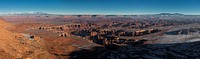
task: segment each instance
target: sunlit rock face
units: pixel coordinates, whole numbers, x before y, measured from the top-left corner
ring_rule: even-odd
[[[17,33],[7,30],[7,27],[13,26],[12,25],[2,20],[0,20],[0,24],[1,22],[0,27],[0,56],[4,56],[5,57],[0,57],[0,59],[15,59],[20,58],[25,59],[29,58],[30,59],[50,59],[54,58],[50,56],[52,55],[47,51],[46,43],[45,45],[46,42],[42,39],[38,37],[34,37],[33,40],[29,40],[27,37],[20,33]]]

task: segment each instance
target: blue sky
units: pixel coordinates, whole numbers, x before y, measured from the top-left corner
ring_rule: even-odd
[[[191,14],[200,15],[200,0],[0,0],[0,14],[3,14],[13,12],[43,12],[55,14],[147,14],[164,13],[176,13]]]

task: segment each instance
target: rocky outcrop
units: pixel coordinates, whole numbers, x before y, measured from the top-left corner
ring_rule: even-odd
[[[0,59],[18,59],[16,58],[23,59],[51,59],[55,58],[53,57],[52,56],[48,51],[45,43],[47,43],[44,40],[38,37],[34,37],[33,40],[30,40],[26,38],[23,34],[12,32],[4,28],[7,28],[7,26],[13,26],[9,24],[2,20],[0,20],[0,24],[1,22],[0,27],[0,57],[1,55]]]

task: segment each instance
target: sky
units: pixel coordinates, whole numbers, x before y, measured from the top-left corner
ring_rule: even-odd
[[[0,0],[0,14],[4,14],[14,12],[42,12],[54,14],[119,14],[127,15],[144,14],[148,14],[167,13],[180,13],[185,14],[200,15],[200,0]]]

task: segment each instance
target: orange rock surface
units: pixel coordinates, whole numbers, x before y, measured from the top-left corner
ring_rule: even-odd
[[[0,57],[1,55],[0,59],[18,59],[16,58],[25,59],[54,59],[54,57],[52,57],[52,56],[48,51],[45,44],[46,42],[42,39],[38,37],[35,37],[35,38],[31,40],[29,39],[21,33],[16,33],[8,30],[7,31],[8,27],[12,27],[12,25],[4,21],[5,20],[0,19]]]

